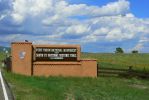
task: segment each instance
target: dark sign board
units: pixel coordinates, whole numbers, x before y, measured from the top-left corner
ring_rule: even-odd
[[[57,48],[55,47],[36,47],[35,50],[35,57],[36,61],[77,61],[77,48],[64,48],[60,47],[62,48],[58,47]]]

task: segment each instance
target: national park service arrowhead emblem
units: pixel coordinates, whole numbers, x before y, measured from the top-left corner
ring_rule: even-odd
[[[25,51],[21,51],[19,54],[19,58],[21,59],[25,59],[24,58],[26,54],[26,52]]]

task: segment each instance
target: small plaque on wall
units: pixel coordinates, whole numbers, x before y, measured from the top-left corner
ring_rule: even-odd
[[[26,52],[25,51],[21,51],[19,54],[19,58],[22,59],[24,59],[26,54]]]

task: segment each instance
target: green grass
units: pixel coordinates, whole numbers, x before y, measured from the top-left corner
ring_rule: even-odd
[[[130,79],[123,78],[109,77],[87,78],[83,78],[65,77],[47,77],[49,78],[41,77],[31,77],[14,74],[5,72],[4,75],[8,82],[10,82],[14,95],[15,93],[16,100],[149,100],[149,81],[147,80],[143,80],[134,78]]]
[[[0,52],[0,61],[2,61],[5,57],[6,55],[2,52]]]
[[[149,70],[149,54],[112,54],[112,53],[110,54],[106,53],[108,54],[104,53],[103,54],[99,53],[82,53],[82,58],[86,58],[97,59],[98,64],[99,62],[100,67],[107,67],[118,68],[122,68],[127,69],[129,65],[130,66],[133,66],[133,68],[138,70],[142,70],[144,69]]]
[[[145,80],[134,78],[109,77],[105,77],[91,78],[86,78],[64,77],[38,77],[32,76],[32,77],[15,74],[9,72],[3,71],[4,76],[9,83],[15,96],[16,100],[149,100],[149,80]],[[126,68],[131,65],[135,67],[136,69],[149,68],[149,54],[97,54],[88,53],[82,55],[82,58],[93,58],[97,59],[101,67],[125,68]],[[0,53],[0,60],[2,60],[5,56],[3,53]]]
[[[7,56],[2,52],[0,52],[0,66],[1,68],[2,60],[5,60],[3,59]]]

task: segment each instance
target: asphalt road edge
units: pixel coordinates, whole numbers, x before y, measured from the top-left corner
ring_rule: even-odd
[[[0,77],[2,88],[5,100],[9,100],[8,96],[5,85],[2,74],[2,73],[0,69]]]
[[[2,86],[4,96],[5,100],[15,100],[14,97],[14,96],[8,83],[5,78],[4,79],[1,69],[0,71],[0,78]]]

